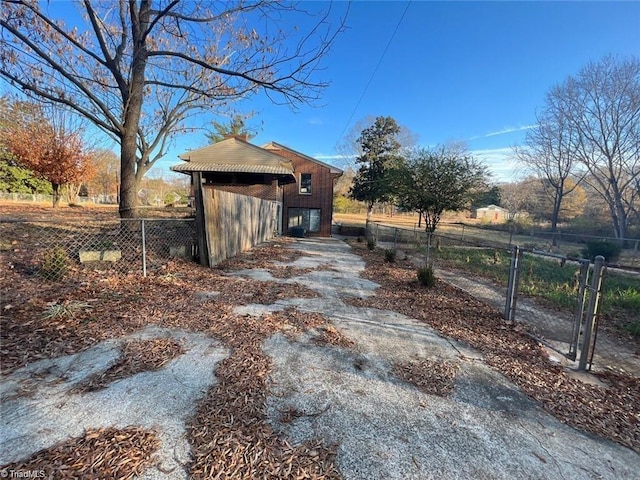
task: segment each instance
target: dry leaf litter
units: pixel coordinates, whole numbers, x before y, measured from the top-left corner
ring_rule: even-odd
[[[561,366],[550,361],[543,346],[525,334],[522,325],[505,323],[498,311],[461,290],[439,281],[434,288],[426,289],[416,280],[416,267],[409,261],[385,262],[383,252],[378,249],[370,251],[360,244],[352,242],[352,248],[367,262],[363,277],[376,281],[382,286],[372,298],[351,300],[352,305],[392,310],[425,322],[445,336],[462,341],[481,352],[486,363],[509,378],[528,395],[541,403],[543,407],[561,421],[572,426],[612,440],[640,452],[640,379],[629,375],[611,373],[597,374],[607,386],[594,385],[568,376]]]
[[[153,453],[159,448],[160,442],[154,432],[137,427],[107,428],[86,431],[85,436],[69,439],[52,447],[37,452],[26,460],[2,466],[1,470],[9,475],[12,470],[21,474],[30,473],[44,478],[65,479],[81,479],[96,480],[110,478],[125,480],[133,479],[153,463]]]
[[[88,378],[80,384],[74,387],[73,392],[80,393],[99,390],[108,386],[111,382],[132,376],[141,372],[158,370],[166,366],[169,361],[183,353],[184,349],[179,343],[172,339],[164,338],[133,341],[125,342],[121,347],[121,354],[116,363],[106,370]]]

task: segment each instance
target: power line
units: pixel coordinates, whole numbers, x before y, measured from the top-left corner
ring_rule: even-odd
[[[338,139],[338,141],[343,137],[347,130],[349,126],[367,91],[385,56],[408,10],[411,0],[409,0],[389,40],[378,61],[365,86],[363,91],[358,100],[343,130]]]

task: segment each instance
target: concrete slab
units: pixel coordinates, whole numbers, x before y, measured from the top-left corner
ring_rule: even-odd
[[[627,448],[568,427],[550,415],[503,376],[482,363],[482,355],[459,342],[443,338],[423,323],[395,312],[345,305],[345,298],[374,296],[377,285],[372,282],[361,282],[358,276],[364,266],[345,243],[336,240],[300,239],[295,246],[307,255],[289,265],[310,268],[328,263],[335,267],[332,278],[314,273],[290,281],[298,281],[320,293],[323,297],[315,299],[286,299],[278,302],[278,308],[292,305],[304,311],[323,313],[357,344],[353,349],[328,348],[317,346],[304,337],[295,342],[278,334],[265,342],[264,348],[275,364],[271,379],[273,391],[268,401],[269,418],[275,428],[295,442],[320,438],[338,445],[338,464],[346,479],[533,479],[568,478],[636,479],[640,470],[640,455]],[[456,361],[461,366],[451,398],[424,394],[392,374],[392,363],[419,359]],[[300,413],[292,422],[280,422],[280,413],[291,409]],[[256,314],[266,311],[255,305],[250,307]]]
[[[104,342],[77,354],[37,362],[16,371],[2,381],[2,404],[0,408],[0,465],[19,460],[70,437],[81,436],[85,429],[111,426],[120,427],[135,425],[156,430],[162,443],[157,456],[157,465],[147,470],[140,478],[147,479],[188,479],[184,466],[190,461],[190,448],[185,436],[185,422],[193,412],[198,400],[216,380],[213,373],[216,364],[229,353],[213,339],[205,335],[178,330],[150,327],[136,334]],[[74,385],[91,375],[109,368],[119,358],[118,345],[128,339],[151,339],[161,337],[172,337],[182,344],[185,351],[161,370],[141,373],[112,383],[106,389],[82,394],[69,393]]]

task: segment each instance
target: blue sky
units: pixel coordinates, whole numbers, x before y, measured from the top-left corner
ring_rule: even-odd
[[[588,62],[609,54],[640,56],[640,2],[387,2],[359,1],[351,5],[347,21],[348,30],[340,36],[324,62],[325,69],[319,76],[331,82],[318,108],[304,107],[295,112],[284,106],[275,106],[259,96],[237,106],[243,111],[255,110],[257,114],[249,123],[261,126],[253,143],[262,144],[273,140],[340,167],[345,161],[337,158],[335,147],[344,132],[365,116],[389,115],[418,135],[420,145],[428,146],[453,141],[465,141],[472,152],[485,161],[497,181],[509,181],[520,171],[508,158],[512,146],[521,143],[528,127],[534,123],[536,109],[543,105],[545,95],[549,88],[576,73]],[[205,140],[201,134],[176,139],[176,152],[170,151],[162,166],[173,164],[176,155],[190,146],[201,146]],[[346,3],[338,3],[333,10],[344,11]],[[388,51],[381,56],[393,35]]]
[[[239,112],[256,112],[248,125],[256,126],[259,134],[252,142],[259,145],[275,141],[341,168],[350,164],[337,156],[336,146],[344,133],[366,116],[391,116],[418,136],[419,145],[431,146],[452,141],[465,141],[472,153],[486,162],[497,181],[509,181],[522,170],[508,160],[511,147],[520,143],[535,120],[536,109],[543,105],[546,92],[588,63],[609,54],[640,57],[640,1],[616,2],[519,2],[356,1],[351,4],[335,1],[332,10],[335,20],[349,8],[346,31],[339,36],[323,63],[318,79],[331,82],[317,106],[301,106],[296,112],[285,106],[272,104],[263,93],[235,105]],[[203,132],[177,136],[173,146],[151,171],[151,175],[167,174],[170,166],[179,163],[177,156],[187,150],[207,144]],[[211,115],[190,119],[194,127],[210,126]],[[310,10],[328,7],[329,3],[303,2]],[[61,1],[49,4],[52,9],[69,3]]]

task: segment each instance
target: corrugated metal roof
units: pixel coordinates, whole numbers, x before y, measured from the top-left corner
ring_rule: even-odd
[[[260,173],[293,174],[294,170],[292,162],[272,152],[239,139],[233,137],[217,143],[181,154],[179,158],[188,162],[170,168],[175,171],[186,172],[198,171],[209,172],[233,172]]]
[[[214,172],[237,173],[269,174],[278,175],[294,175],[293,167],[290,165],[275,165],[235,164],[222,164],[206,161],[191,161],[177,165],[171,167],[171,170],[178,172]]]

